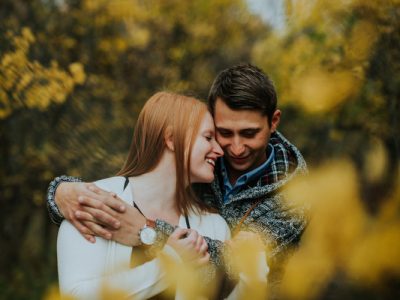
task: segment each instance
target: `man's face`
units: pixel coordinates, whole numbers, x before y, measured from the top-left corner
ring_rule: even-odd
[[[214,120],[216,127],[216,136],[217,140],[224,152],[226,162],[230,171],[236,173],[236,178],[245,173],[257,167],[266,161],[266,148],[270,138],[271,133],[275,131],[280,119],[280,111],[276,110],[272,118],[271,127],[268,123],[268,117],[261,114],[261,112],[250,110],[231,110],[222,100],[218,98],[215,104],[214,115]]]

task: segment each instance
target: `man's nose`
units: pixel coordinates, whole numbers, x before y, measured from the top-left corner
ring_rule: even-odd
[[[240,138],[236,137],[234,138],[233,138],[231,146],[231,154],[238,157],[242,155],[245,151],[245,148]]]

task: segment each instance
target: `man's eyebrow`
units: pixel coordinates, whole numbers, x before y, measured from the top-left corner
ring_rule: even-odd
[[[245,133],[249,132],[256,133],[262,130],[261,129],[260,127],[255,127],[253,128],[248,128],[242,129],[238,132],[241,133]]]
[[[216,127],[216,130],[221,131],[231,131],[233,130],[222,127]]]
[[[262,129],[259,127],[253,127],[249,128],[246,128],[239,130],[238,134],[255,134],[261,131]],[[216,130],[219,132],[233,132],[233,130],[231,129],[226,128],[222,127],[216,127]]]

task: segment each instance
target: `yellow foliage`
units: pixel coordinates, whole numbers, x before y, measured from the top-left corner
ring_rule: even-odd
[[[4,90],[0,89],[0,119],[2,119],[8,116],[12,111],[12,109],[9,102],[7,101],[7,97],[8,97]]]
[[[84,0],[83,3],[82,7],[88,11],[94,11],[98,9],[102,6],[103,6],[106,1],[102,0]]]
[[[79,84],[83,84],[86,78],[85,71],[84,73],[83,65],[80,63],[72,63],[71,65],[70,63],[69,69],[73,77],[75,83]]]
[[[285,267],[285,273],[279,291],[289,299],[311,299],[316,296],[326,285],[333,274],[334,270],[334,266],[332,260],[330,260],[328,255],[318,249],[311,247],[310,249],[303,247],[297,251],[295,256],[293,256]]]
[[[396,276],[400,276],[400,221],[399,217],[400,205],[400,178],[397,178],[397,188],[381,209],[376,219],[367,224],[369,230],[362,240],[355,248],[347,266],[347,271],[350,277],[362,284],[366,284],[380,285],[381,279],[388,275]]]
[[[205,294],[213,293],[214,291],[212,289],[208,290],[203,290],[202,280],[199,276],[199,274],[194,266],[178,262],[171,258],[166,255],[160,255],[161,262],[166,271],[169,283],[169,287],[166,291],[166,296],[173,298],[175,295],[175,291],[174,287],[176,286],[180,293],[183,299],[202,299]]]
[[[279,35],[270,35],[265,41],[258,44],[253,51],[253,59],[273,76],[278,83],[281,102],[293,102],[298,103],[310,112],[326,112],[348,100],[354,99],[365,80],[365,70],[368,66],[368,62],[378,40],[381,35],[396,30],[396,25],[391,18],[396,15],[393,11],[399,9],[399,1],[383,1],[341,0],[336,1],[324,0],[305,0],[293,1],[289,0],[285,2],[288,22],[285,30]]]
[[[366,214],[357,191],[357,176],[355,170],[348,162],[332,162],[324,166],[310,172],[310,176],[293,182],[285,191],[287,198],[299,205],[309,204],[311,208],[311,220],[302,238],[301,246],[289,260],[286,266],[281,288],[281,292],[290,299],[312,299],[318,296],[320,292],[338,272],[344,273],[358,285],[363,286],[373,283],[378,284],[385,274],[400,275],[400,224],[397,213],[393,213],[394,203],[399,207],[399,191],[387,204],[390,209],[384,209],[376,219],[372,218]],[[373,162],[379,169],[382,162],[380,157],[378,162]]]
[[[335,272],[335,262],[332,255],[340,254],[336,250],[338,240],[340,241],[342,233],[347,233],[347,229],[345,224],[341,222],[338,225],[342,227],[331,226],[344,217],[340,214],[345,207],[347,198],[354,199],[354,173],[349,166],[339,163],[336,167],[335,164],[326,166],[320,170],[312,172],[309,178],[296,181],[286,190],[287,198],[297,204],[302,205],[309,204],[312,209],[312,218],[307,230],[302,238],[302,247],[290,259],[285,269],[285,274],[282,284],[282,292],[291,299],[306,299],[316,296]],[[351,219],[347,218],[350,223],[351,226]]]
[[[66,72],[60,69],[56,63],[52,62],[50,67],[46,67],[35,61],[30,61],[28,57],[29,46],[35,41],[35,37],[29,28],[23,28],[20,36],[10,36],[16,50],[5,53],[0,59],[0,93],[1,97],[0,118],[7,118],[14,110],[25,106],[29,108],[36,108],[42,110],[46,109],[50,103],[54,102],[59,103],[64,102],[66,98],[73,90],[75,84],[82,84],[85,80],[86,76],[84,72],[83,67],[80,63],[74,63],[70,65],[71,76]]]
[[[345,45],[346,58],[350,61],[363,61],[368,58],[372,48],[374,44],[378,37],[378,30],[375,24],[371,22],[362,20],[362,21],[356,23],[351,32],[350,38]]]
[[[69,296],[63,295],[62,299],[61,296],[59,292],[59,289],[57,285],[53,285],[51,286],[50,286],[43,297],[43,300],[62,300],[60,299],[67,300],[73,300],[74,298]]]
[[[347,10],[351,4],[352,0],[340,0],[336,1],[322,0],[298,0],[294,1],[287,1],[287,7],[290,19],[293,24],[293,26],[298,27],[316,26],[322,28],[328,24],[330,20],[330,18],[333,14],[333,16],[339,11]]]
[[[224,256],[225,264],[230,267],[227,268],[231,274],[229,276],[237,279],[241,278],[247,283],[244,285],[245,291],[245,299],[265,299],[267,291],[267,281],[263,269],[264,262],[267,258],[269,251],[264,245],[260,237],[256,233],[240,231],[231,241],[226,242]]]
[[[215,35],[216,37],[217,32],[216,28],[209,24],[205,22],[199,22],[190,27],[190,31],[193,36],[193,37],[201,39],[214,39]]]
[[[400,220],[388,223],[378,220],[371,230],[360,242],[355,248],[350,257],[347,272],[348,270],[349,277],[358,282],[359,285],[379,284],[381,279],[388,275],[400,276]]]
[[[107,14],[113,18],[118,19],[134,20],[137,22],[139,22],[147,19],[149,15],[149,12],[146,12],[145,7],[140,1],[124,0],[116,0],[112,1],[106,1],[107,5]]]
[[[245,273],[249,277],[253,279],[257,277],[257,273],[256,273],[258,261],[257,257],[254,253],[260,253],[264,250],[264,246],[261,241],[254,237],[245,238],[239,239],[236,237],[229,242],[228,245],[225,259],[227,260],[227,264],[231,266],[233,272],[237,277],[240,272]]]
[[[387,155],[386,150],[384,146],[381,141],[377,140],[373,142],[373,144],[369,152],[367,153],[366,158],[365,172],[369,182],[373,182],[377,181],[381,179],[387,167]]]
[[[24,27],[21,32],[23,37],[25,38],[27,42],[31,43],[35,42],[35,38],[31,30],[29,29],[31,28]]]
[[[150,40],[151,36],[150,32],[147,28],[132,24],[127,23],[126,25],[129,34],[129,38],[127,42],[128,42],[131,47],[139,48],[140,49],[144,49],[148,44]]]
[[[399,176],[395,182],[395,186],[396,188],[393,194],[393,195],[386,200],[380,211],[379,217],[381,221],[385,221],[392,222],[393,220],[397,220],[399,218],[400,206],[400,178]],[[399,162],[397,168],[398,166],[399,173],[400,175],[400,164]]]
[[[129,296],[125,291],[116,289],[108,286],[107,284],[103,284],[101,290],[100,294],[101,296],[99,300],[118,299],[126,299],[130,298],[127,296]]]
[[[332,109],[355,94],[358,90],[359,82],[357,78],[350,72],[346,71],[339,71],[332,73],[321,70],[312,70],[302,75],[297,78],[293,78],[291,85],[293,94],[292,99],[296,99],[307,111],[314,112],[319,112],[328,111]]]

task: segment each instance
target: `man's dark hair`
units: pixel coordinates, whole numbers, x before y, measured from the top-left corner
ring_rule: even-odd
[[[260,111],[264,116],[265,114],[268,118],[269,125],[271,125],[272,118],[277,106],[277,97],[275,88],[273,83],[270,79],[261,69],[249,64],[240,64],[224,70],[217,75],[211,87],[208,97],[208,103],[210,111],[214,116],[215,104],[218,97],[223,101],[233,110],[240,110],[244,109]]]

